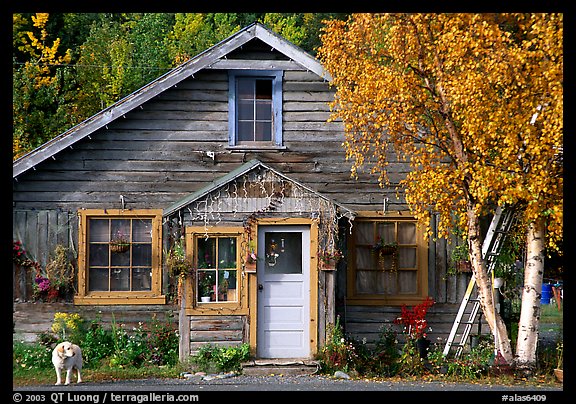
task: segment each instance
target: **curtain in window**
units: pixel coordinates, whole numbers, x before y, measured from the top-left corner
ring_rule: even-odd
[[[355,290],[357,295],[387,295],[410,294],[416,293],[418,276],[417,257],[416,223],[403,221],[389,221],[369,222],[358,222],[355,228],[355,267],[356,271]],[[396,252],[383,254],[373,247],[379,242],[385,244],[395,243],[397,247]]]

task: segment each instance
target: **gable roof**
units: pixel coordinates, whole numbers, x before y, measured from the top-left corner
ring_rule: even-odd
[[[262,168],[273,173],[277,176],[283,179],[295,184],[310,193],[336,206],[341,212],[343,216],[353,219],[357,213],[337,202],[332,200],[297,181],[288,177],[257,159],[253,159],[242,165],[225,175],[215,180],[203,188],[174,203],[163,211],[163,216],[166,217],[175,213],[179,210],[193,203],[224,186],[238,179],[251,171]]]
[[[256,38],[289,57],[291,61],[313,72],[326,80],[331,80],[329,74],[322,66],[318,60],[300,48],[259,23],[255,22],[206,50],[120,100],[19,158],[13,162],[13,178],[14,178],[94,132],[173,86],[184,80],[200,70],[206,68],[213,68],[221,65],[223,69],[230,65],[226,61],[220,59],[249,41]]]

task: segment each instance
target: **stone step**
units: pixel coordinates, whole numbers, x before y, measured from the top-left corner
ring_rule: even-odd
[[[308,359],[257,359],[242,363],[242,373],[251,376],[282,375],[288,375],[292,376],[297,375],[309,375],[318,372],[319,368],[319,361]]]

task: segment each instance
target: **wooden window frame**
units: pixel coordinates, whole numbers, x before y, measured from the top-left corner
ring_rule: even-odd
[[[247,70],[245,71],[229,71],[228,113],[229,142],[228,149],[233,150],[282,150],[286,148],[283,146],[282,123],[282,89],[283,71],[271,70]],[[237,79],[246,77],[255,79],[260,78],[272,79],[272,140],[264,142],[245,142],[239,144],[237,138],[237,129],[236,125],[237,117],[237,105],[236,88]]]
[[[123,210],[117,209],[83,209],[78,212],[79,218],[78,286],[78,290],[74,298],[74,305],[134,305],[157,304],[166,304],[166,296],[162,295],[162,209],[154,209]],[[152,219],[152,261],[151,266],[152,270],[151,291],[88,291],[88,265],[87,261],[88,247],[88,220],[93,219]]]
[[[354,233],[348,240],[348,260],[347,283],[346,293],[347,297],[347,304],[356,305],[386,305],[391,306],[412,305],[420,303],[424,297],[428,296],[428,245],[424,236],[424,231],[415,218],[404,214],[389,214],[385,215],[375,212],[359,212],[359,215],[355,218],[355,222],[370,222],[374,223],[383,222],[409,222],[416,223],[416,235],[417,257],[416,270],[418,271],[417,278],[416,292],[412,294],[397,294],[393,295],[367,294],[356,294],[356,237]]]
[[[237,299],[234,301],[202,302],[197,302],[195,276],[191,276],[186,278],[182,292],[186,295],[184,299],[185,305],[185,311],[187,315],[248,315],[248,288],[247,277],[242,264],[241,255],[244,250],[247,242],[247,238],[243,227],[220,227],[211,229],[207,229],[202,226],[194,226],[185,228],[186,253],[188,258],[190,258],[196,267],[197,257],[196,240],[200,238],[209,237],[236,237],[237,245],[237,257],[236,261],[237,281]]]

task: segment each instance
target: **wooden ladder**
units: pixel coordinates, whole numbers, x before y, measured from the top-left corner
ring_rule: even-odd
[[[475,276],[473,273],[461,303],[443,351],[443,356],[448,356],[453,348],[455,349],[454,353],[454,357],[460,357],[480,309],[480,301],[477,295],[477,288]],[[514,214],[512,209],[504,209],[499,206],[496,210],[485,238],[482,247],[482,257],[486,262],[487,271],[490,276],[496,264],[496,259],[499,255],[505,238],[510,230],[513,220]],[[457,335],[460,335],[460,339],[456,343]],[[467,315],[466,319],[463,318]],[[460,334],[457,333],[461,330]]]

